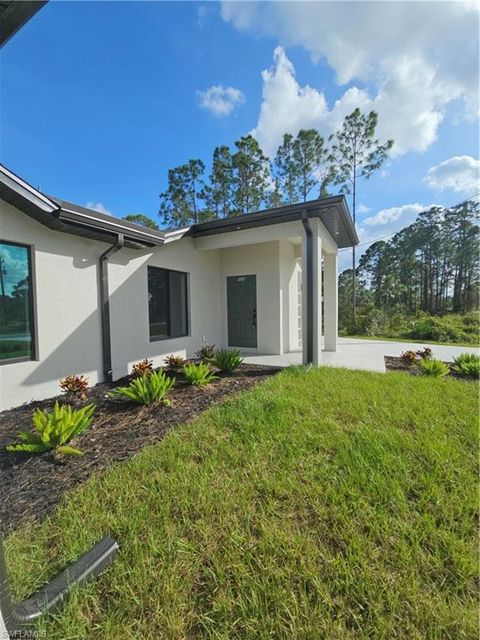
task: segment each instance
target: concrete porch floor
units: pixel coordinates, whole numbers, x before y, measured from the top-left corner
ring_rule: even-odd
[[[398,356],[405,350],[416,350],[428,346],[432,349],[434,358],[446,361],[450,361],[463,352],[478,353],[478,349],[474,348],[442,345],[432,345],[427,342],[423,343],[401,342],[392,342],[381,340],[366,340],[350,338],[339,338],[337,352],[322,351],[322,366],[333,366],[374,371],[385,372],[384,356]],[[299,350],[279,355],[246,355],[244,359],[246,363],[285,367],[302,364],[302,354]]]

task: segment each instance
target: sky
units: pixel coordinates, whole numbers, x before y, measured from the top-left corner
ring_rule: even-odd
[[[138,2],[50,1],[5,46],[1,54],[0,162],[45,193],[121,217],[139,212],[158,220],[159,193],[165,189],[168,169],[198,157],[208,165],[215,145],[232,145],[240,136],[252,133],[271,158],[286,131],[295,135],[300,128],[317,128],[326,139],[357,106],[366,112],[373,109],[379,113],[377,135],[381,142],[391,138],[395,143],[387,163],[369,180],[358,184],[358,230],[363,249],[374,239],[386,237],[412,222],[420,211],[434,204],[451,206],[479,192],[479,4],[466,2]]]

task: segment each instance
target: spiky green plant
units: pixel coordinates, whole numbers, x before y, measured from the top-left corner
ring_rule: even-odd
[[[480,378],[480,356],[476,354],[466,353],[461,353],[458,357],[454,359],[452,369],[456,372],[463,375],[470,377],[476,378]]]
[[[163,371],[159,370],[135,379],[127,386],[116,388],[107,395],[112,398],[116,398],[121,397],[129,399],[137,403],[145,405],[161,403],[168,406],[172,403],[166,396],[175,383],[175,379],[166,375]]]
[[[184,377],[188,384],[201,386],[209,383],[218,378],[213,372],[208,364],[204,363],[196,364],[192,363],[184,366],[183,371]]]
[[[445,363],[439,360],[435,359],[420,359],[417,365],[423,375],[427,376],[436,377],[444,377],[448,374],[450,370],[449,366]]]
[[[69,405],[59,405],[57,401],[52,412],[38,409],[34,412],[32,422],[38,433],[19,432],[18,437],[22,442],[6,446],[6,451],[13,452],[41,453],[52,450],[58,453],[68,454],[83,455],[83,452],[76,448],[68,445],[71,440],[83,432],[90,426],[95,408],[94,404],[87,405],[81,409],[74,409]]]
[[[211,360],[211,364],[218,368],[220,370],[231,374],[234,370],[238,368],[243,361],[239,350],[230,350],[220,349],[215,352],[214,358]]]

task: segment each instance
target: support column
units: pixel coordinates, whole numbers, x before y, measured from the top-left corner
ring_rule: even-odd
[[[320,233],[319,222],[317,218],[313,218],[311,223],[313,234],[313,330],[313,364],[317,366],[321,364],[322,340],[322,241]]]
[[[325,351],[337,351],[338,327],[338,283],[337,252],[333,253],[324,253],[324,329]]]
[[[322,339],[322,301],[321,297],[322,281],[322,243],[319,224],[318,220],[314,218],[310,220],[305,217],[303,221],[305,231],[302,241],[302,324],[303,362],[309,364],[319,365],[321,361]]]

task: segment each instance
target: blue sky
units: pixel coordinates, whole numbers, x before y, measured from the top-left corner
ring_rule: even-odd
[[[355,106],[377,109],[380,116],[379,137],[394,137],[397,150],[382,172],[360,187],[360,231],[363,242],[388,234],[412,221],[420,207],[436,203],[450,205],[478,190],[478,8],[464,3],[283,3],[59,2],[50,2],[3,48],[1,65],[1,162],[43,191],[83,205],[89,203],[119,216],[140,212],[156,218],[159,193],[165,188],[167,169],[197,156],[208,163],[215,145],[230,144],[252,130],[269,154],[285,130],[314,125],[327,136]],[[206,96],[207,107],[202,105],[202,93],[219,85],[225,113]]]

